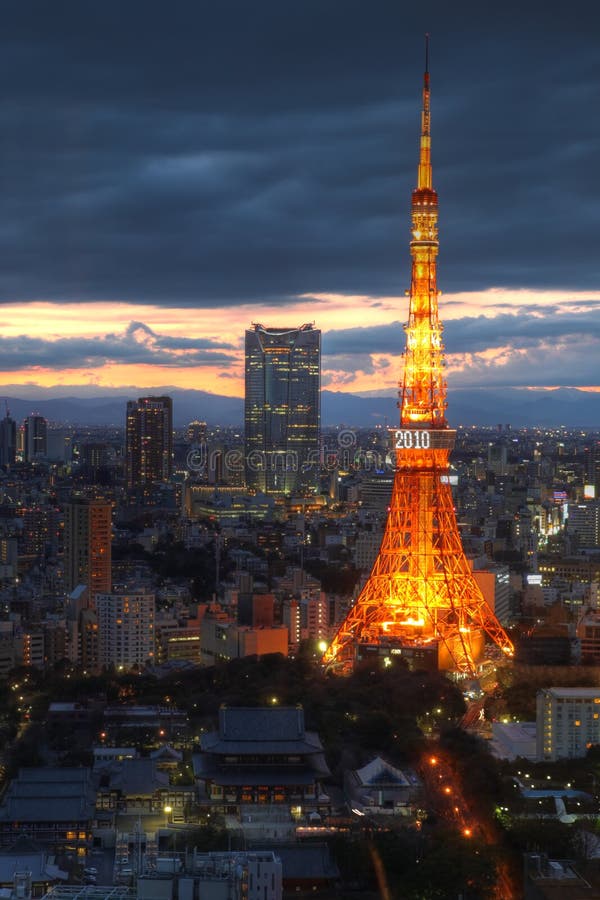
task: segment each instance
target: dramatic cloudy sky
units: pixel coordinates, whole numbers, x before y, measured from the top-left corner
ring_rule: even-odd
[[[545,3],[405,3],[400,0],[117,0],[40,0],[3,3],[0,24],[0,383],[4,392],[87,385],[105,388],[179,386],[241,396],[243,331],[252,322],[289,326],[311,321],[324,332],[323,385],[333,389],[381,393],[398,382],[407,305],[410,191],[415,184],[424,32],[431,31],[432,111],[434,183],[440,193],[440,284],[450,386],[600,386],[600,9],[595,2]]]

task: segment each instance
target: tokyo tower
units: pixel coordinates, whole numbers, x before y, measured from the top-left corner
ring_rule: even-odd
[[[396,469],[392,497],[381,547],[366,584],[323,657],[324,664],[335,672],[348,673],[359,659],[394,654],[406,658],[412,666],[437,668],[462,673],[474,673],[482,654],[486,633],[508,656],[514,651],[510,640],[485,601],[465,556],[458,530],[449,480],[449,455],[455,443],[456,432],[448,427],[446,416],[446,385],[443,375],[443,348],[436,279],[438,196],[432,185],[428,44],[426,51],[417,188],[412,193],[412,270],[403,380],[399,391],[400,427],[395,432]]]

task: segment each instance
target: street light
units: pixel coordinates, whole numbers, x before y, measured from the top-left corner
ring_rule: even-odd
[[[172,807],[169,805],[165,805],[164,807],[164,811],[166,818],[166,823],[164,824],[168,825],[170,821],[170,815],[172,811]]]

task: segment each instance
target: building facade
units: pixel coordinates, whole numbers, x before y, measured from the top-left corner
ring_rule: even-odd
[[[579,619],[576,630],[577,636],[580,642],[582,660],[587,664],[593,663],[595,665],[600,664],[600,616],[597,609],[590,611]]]
[[[537,695],[537,710],[536,714],[537,732],[537,760],[552,761],[563,758],[575,758],[584,757],[591,746],[600,743],[600,688],[596,687],[589,688],[551,687],[539,691]]]
[[[10,417],[8,409],[5,416],[0,422],[0,466],[6,466],[11,465],[15,462],[16,450],[16,422]]]
[[[308,324],[295,329],[268,328],[256,323],[245,335],[245,463],[247,488],[266,493],[283,494],[316,490],[319,468],[321,331]]]
[[[23,460],[28,462],[45,457],[47,452],[47,422],[45,418],[38,415],[32,414],[25,419],[22,427],[23,431],[22,436],[22,454]]]
[[[98,625],[98,662],[101,667],[107,667],[113,665],[117,668],[131,669],[135,665],[144,666],[149,660],[154,661],[155,643],[154,621],[155,617],[155,594],[141,593],[106,593],[96,595],[96,610]]]
[[[74,497],[65,506],[64,579],[66,592],[70,594],[79,584],[87,585],[89,602],[93,605],[95,594],[101,592],[105,593],[110,591],[112,586],[111,562],[112,520],[112,504],[108,500],[79,497]]]
[[[473,576],[480,589],[485,600],[499,622],[505,626],[511,619],[511,601],[510,572],[508,566],[491,562],[487,559],[484,563],[480,560],[474,560]]]
[[[600,502],[596,501],[568,504],[568,532],[575,541],[577,549],[586,548],[597,548],[600,544]]]
[[[55,767],[47,766],[42,768],[21,768],[17,777],[12,780],[5,792],[0,807],[0,845],[4,846],[12,844],[20,834],[25,833],[36,843],[53,846],[57,852],[65,852],[68,847],[84,853],[90,843],[96,796],[92,781],[90,769],[83,767]]]
[[[172,473],[173,443],[173,425],[172,398],[165,396],[158,397],[144,397],[127,403],[125,464],[127,489],[143,488],[155,484],[168,482]]]
[[[221,610],[212,610],[204,616],[200,628],[200,665],[209,666],[233,659],[249,656],[262,656],[278,652],[287,657],[289,637],[288,629],[285,625],[261,626],[256,627],[240,625],[225,612]]]

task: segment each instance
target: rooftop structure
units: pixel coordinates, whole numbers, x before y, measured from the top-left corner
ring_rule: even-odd
[[[50,889],[47,893],[43,895],[42,900],[137,900],[137,890],[123,886],[77,885],[57,885]]]
[[[536,741],[536,722],[510,722],[506,723],[498,722],[492,722],[492,739],[490,743],[490,749],[495,758],[513,760],[517,758],[523,758],[534,762],[537,758]]]

